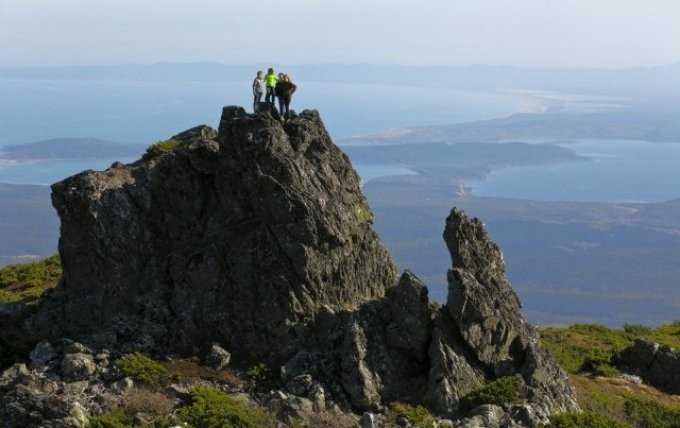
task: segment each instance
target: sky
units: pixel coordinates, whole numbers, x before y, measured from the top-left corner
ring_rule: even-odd
[[[0,67],[55,66],[207,61],[228,64],[276,63],[282,64],[359,63],[417,65],[460,65],[485,64],[530,67],[595,67],[616,68],[667,64],[680,61],[680,0],[293,0],[0,0]]]

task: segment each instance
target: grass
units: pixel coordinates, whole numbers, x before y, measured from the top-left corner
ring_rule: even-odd
[[[137,352],[126,355],[115,362],[115,366],[126,376],[148,385],[152,385],[158,383],[160,379],[166,372],[165,367],[160,363],[140,353]]]
[[[169,379],[178,380],[187,380],[192,381],[201,380],[205,380],[213,382],[224,383],[234,387],[240,387],[244,382],[236,376],[231,370],[218,370],[214,368],[200,364],[198,358],[192,359],[174,359],[170,361],[165,361],[161,363],[165,369],[165,374]]]
[[[467,408],[473,408],[483,404],[494,404],[500,406],[504,406],[517,400],[519,393],[519,382],[517,378],[512,376],[508,376],[499,378],[470,393],[461,399],[461,404]]]
[[[648,385],[632,383],[620,378],[576,375],[571,375],[570,379],[576,390],[579,404],[584,411],[591,412],[626,425],[627,426],[652,428],[657,425],[651,425],[644,423],[649,409],[654,409],[654,413],[660,415],[680,415],[680,396],[666,394]]]
[[[390,422],[396,425],[396,419],[400,416],[405,416],[408,420],[410,424],[409,426],[416,428],[431,428],[434,422],[434,418],[425,407],[418,405],[411,405],[400,402],[392,402],[389,406],[391,411],[390,414]]]
[[[166,140],[160,140],[155,143],[150,145],[146,150],[146,154],[151,157],[155,157],[166,154],[171,153],[178,147],[182,144],[180,141],[173,139]]]
[[[590,411],[585,411],[583,412],[570,412],[557,415],[551,418],[551,424],[547,427],[562,428],[628,428],[630,425],[598,414]]]
[[[56,286],[62,273],[61,263],[58,255],[54,255],[50,257],[37,262],[10,265],[0,269],[0,304],[20,301],[27,303],[32,303],[37,302],[40,296],[48,289]]]
[[[556,359],[565,370],[572,374],[587,372],[599,375],[613,376],[618,372],[612,363],[614,357],[621,351],[632,344],[635,339],[641,338],[650,340],[680,349],[680,320],[672,323],[653,328],[636,325],[626,324],[623,329],[612,329],[601,325],[591,324],[576,324],[567,328],[546,328],[541,330],[541,338],[542,344]]]
[[[589,427],[622,426],[639,428],[680,427],[680,396],[668,395],[648,385],[638,385],[614,376],[619,372],[611,362],[619,352],[632,344],[635,339],[646,339],[680,349],[680,320],[654,328],[633,324],[627,324],[621,329],[612,329],[601,325],[585,324],[577,324],[567,328],[546,328],[541,330],[541,343],[571,375],[571,381],[577,391],[578,401],[585,413],[579,414],[568,413],[551,418],[552,426],[564,428],[571,427]]]
[[[178,411],[180,421],[187,422],[191,427],[202,428],[263,428],[272,427],[276,424],[274,417],[264,409],[233,397],[226,393],[213,388],[205,387],[197,387],[192,392],[192,403]]]

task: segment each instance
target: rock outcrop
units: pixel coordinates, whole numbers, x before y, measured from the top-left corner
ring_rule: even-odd
[[[105,172],[87,171],[53,185],[53,202],[62,220],[60,246],[64,275],[58,287],[44,299],[36,315],[24,324],[29,333],[53,340],[68,337],[98,349],[105,347],[119,353],[139,350],[158,355],[203,353],[213,366],[262,362],[281,367],[281,390],[274,398],[283,413],[302,408],[322,409],[331,403],[338,408],[379,413],[393,400],[424,404],[441,416],[473,424],[486,420],[530,426],[545,422],[552,413],[579,409],[567,376],[539,344],[536,332],[522,319],[520,302],[506,279],[501,252],[485,232],[482,223],[453,208],[443,235],[452,257],[448,299],[444,305],[429,301],[427,287],[408,270],[398,279],[392,260],[371,228],[372,216],[348,158],[332,143],[316,111],[304,111],[283,123],[266,111],[251,116],[239,107],[224,107],[218,133],[204,125],[174,136],[180,145],[170,153],[154,157],[148,155],[132,165],[115,164]],[[461,399],[490,382],[510,375],[518,381],[517,399],[503,407],[464,408]],[[100,368],[89,352],[73,352],[59,358],[61,375],[73,381],[92,378]],[[44,344],[35,348],[34,360],[46,365],[59,353]]]
[[[680,351],[668,346],[656,343],[646,340],[639,339],[631,346],[623,350],[616,359],[616,364],[623,370],[640,376],[644,382],[654,386],[659,389],[670,394],[680,394]]]
[[[34,324],[50,337],[70,337],[111,346],[118,342],[142,350],[159,350],[172,353],[194,351],[195,346],[218,341],[239,357],[255,360],[275,360],[292,356],[304,333],[301,329],[323,305],[335,309],[356,307],[367,300],[381,297],[396,280],[395,265],[370,226],[373,216],[360,189],[360,180],[346,157],[331,141],[316,112],[306,111],[283,126],[269,115],[247,115],[241,107],[225,107],[218,133],[204,125],[172,137],[182,145],[170,155],[144,159],[132,165],[117,165],[104,172],[87,171],[53,185],[53,203],[61,219],[60,253],[64,272],[61,283]]]

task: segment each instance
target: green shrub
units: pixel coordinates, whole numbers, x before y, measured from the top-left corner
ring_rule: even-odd
[[[198,387],[192,391],[192,404],[179,410],[179,420],[189,423],[192,427],[201,428],[262,428],[271,427],[275,424],[273,416],[263,409],[249,404],[245,401],[234,398],[227,394],[214,388]]]
[[[173,139],[169,139],[167,140],[162,140],[150,145],[146,150],[146,152],[150,157],[154,157],[169,153],[172,153],[175,149],[181,145],[180,141]]]
[[[590,411],[585,411],[583,412],[568,412],[555,415],[550,418],[550,425],[547,427],[560,428],[625,428],[630,427],[626,424]]]
[[[619,374],[619,370],[614,366],[610,363],[613,357],[613,355],[607,358],[598,360],[590,359],[586,359],[580,369],[581,372],[588,372],[598,376],[604,376],[611,377],[615,376]]]
[[[391,422],[396,423],[396,418],[401,415],[407,417],[413,427],[418,428],[429,428],[433,426],[434,418],[426,408],[419,405],[415,406],[399,402],[392,402],[389,407],[390,407],[393,417]]]
[[[461,399],[461,404],[466,407],[473,408],[483,404],[495,404],[501,406],[515,401],[519,395],[519,382],[517,378],[512,376],[508,376],[499,378],[487,384],[481,388],[472,392]]]
[[[87,428],[128,428],[133,426],[133,417],[122,412],[115,412],[117,413],[106,414],[95,416],[91,418]]]
[[[672,408],[650,400],[643,400],[631,397],[624,402],[624,410],[627,416],[636,422],[636,425],[645,428],[680,428],[680,407]]]
[[[133,415],[118,411],[118,412],[96,416],[91,418],[87,428],[130,428],[140,426],[134,423],[134,415]],[[168,420],[164,418],[156,418],[153,422],[143,425],[146,428],[169,428],[174,425]]]
[[[61,262],[58,255],[54,255],[50,257],[37,262],[10,265],[0,269],[0,304],[17,301],[34,302],[41,296],[46,289],[54,287],[57,283],[62,274]]]
[[[652,333],[652,329],[648,327],[644,326],[640,324],[634,324],[624,323],[623,328],[624,332],[637,337],[641,337],[650,335]]]
[[[116,361],[115,366],[126,376],[147,384],[152,384],[158,381],[159,379],[166,371],[165,367],[160,363],[140,353],[136,352],[134,353],[128,354]]]
[[[272,376],[272,370],[267,364],[263,363],[259,363],[252,366],[247,370],[247,375],[253,380],[257,382],[262,382],[270,380]]]

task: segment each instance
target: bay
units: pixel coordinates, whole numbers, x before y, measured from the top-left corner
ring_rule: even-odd
[[[597,139],[584,139],[570,142],[555,143],[573,150],[578,154],[589,157],[589,161],[514,167],[501,169],[491,172],[485,179],[465,182],[475,196],[504,197],[517,199],[605,202],[662,202],[680,197],[680,143],[663,143],[644,141]]]

